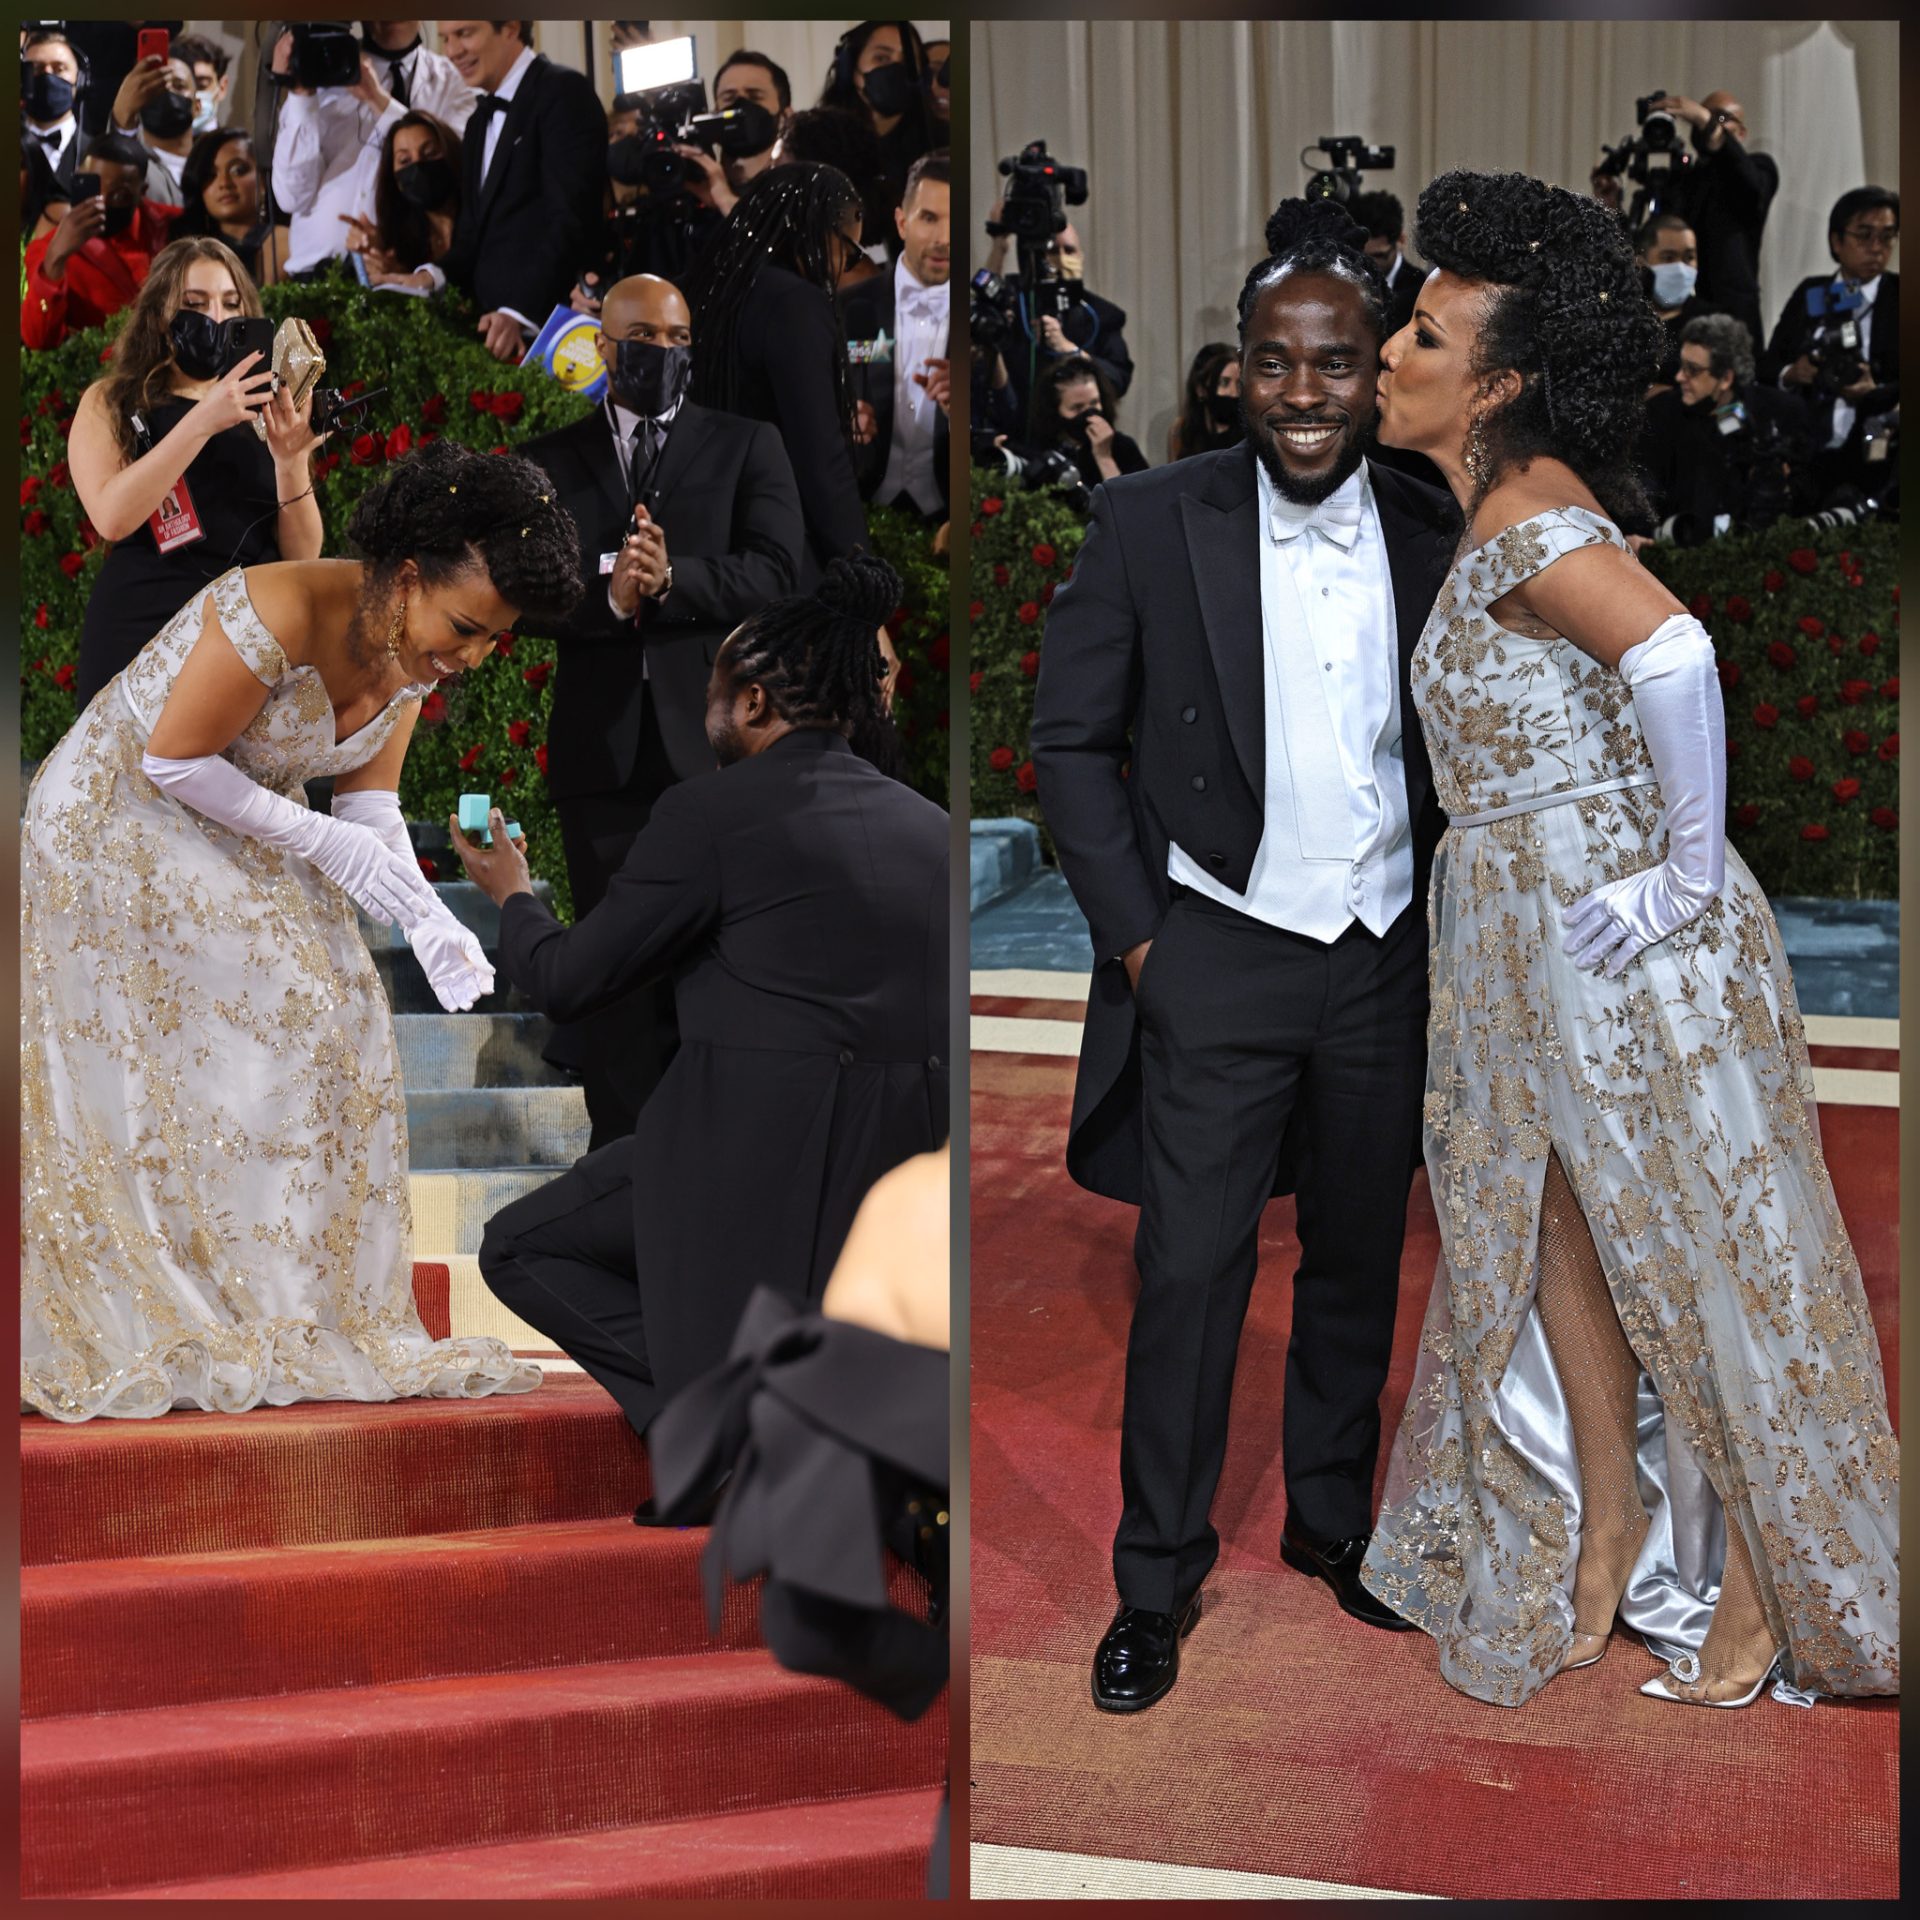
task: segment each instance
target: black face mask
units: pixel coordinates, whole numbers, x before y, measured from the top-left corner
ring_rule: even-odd
[[[1207,397],[1207,412],[1213,424],[1224,427],[1237,424],[1240,419],[1240,401],[1237,395],[1216,393]]]
[[[140,122],[147,132],[157,139],[174,139],[191,129],[195,108],[192,96],[163,91],[149,100],[140,110]]]
[[[74,83],[44,67],[33,67],[23,75],[23,108],[30,119],[44,124],[65,118],[73,109],[76,93]]]
[[[752,158],[770,149],[779,136],[779,119],[755,101],[741,101],[731,110],[738,116],[732,125],[721,133],[719,143],[722,153],[733,158]]]
[[[393,180],[400,197],[410,205],[422,211],[431,211],[444,206],[454,193],[457,184],[452,164],[443,158],[437,157],[398,167]]]
[[[691,374],[691,348],[684,346],[662,346],[652,342],[624,340],[615,343],[615,361],[609,370],[610,386],[614,399],[627,410],[648,417],[658,417],[673,407],[683,396]]]
[[[1062,422],[1062,436],[1070,437],[1083,445],[1090,444],[1089,433],[1089,424],[1093,419],[1105,419],[1103,410],[1096,407]]]
[[[215,321],[207,314],[190,309],[184,309],[174,315],[169,325],[168,336],[177,365],[189,378],[200,380],[216,378],[227,370],[232,357],[233,321]]]
[[[868,105],[875,114],[882,117],[893,117],[905,113],[913,102],[916,94],[916,84],[905,62],[895,62],[866,71],[862,83]]]

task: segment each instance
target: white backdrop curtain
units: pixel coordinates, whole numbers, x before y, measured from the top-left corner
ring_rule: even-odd
[[[1898,188],[1898,25],[1890,21],[1374,22],[1077,21],[981,22],[970,27],[972,266],[985,259],[982,219],[998,193],[997,160],[1042,135],[1060,160],[1088,168],[1090,200],[1073,215],[1086,243],[1088,287],[1123,307],[1137,375],[1121,416],[1151,459],[1161,459],[1189,359],[1204,341],[1233,339],[1236,297],[1272,206],[1305,184],[1299,149],[1323,134],[1355,134],[1396,148],[1396,168],[1366,178],[1401,198],[1410,227],[1420,187],[1449,166],[1520,170],[1583,192],[1598,154],[1632,128],[1634,99],[1663,86],[1695,98],[1725,86],[1745,105],[1754,148],[1776,158],[1782,179],[1762,243],[1762,307],[1770,326],[1796,280],[1827,265],[1825,219],[1837,194],[1868,181]]]

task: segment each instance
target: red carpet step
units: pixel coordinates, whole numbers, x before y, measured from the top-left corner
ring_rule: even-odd
[[[837,1683],[784,1673],[765,1652],[736,1652],[491,1675],[28,1723],[21,1732],[21,1824],[29,1837],[21,1890],[29,1898],[330,1864],[344,1859],[621,1826],[939,1783],[945,1764],[943,1716],[934,1712],[910,1728]]]
[[[288,1872],[175,1884],[109,1897],[182,1899],[325,1900],[414,1897],[447,1900],[643,1899],[910,1899],[924,1895],[926,1847],[937,1818],[938,1791],[915,1791],[756,1811],[697,1821],[673,1822]]]

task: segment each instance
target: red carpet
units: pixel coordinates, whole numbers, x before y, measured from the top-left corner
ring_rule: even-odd
[[[1118,1510],[1118,1434],[1135,1212],[1075,1189],[1060,1166],[1074,1069],[1071,1060],[974,1053],[972,1126],[972,1838],[992,1843],[1248,1871],[1457,1898],[1894,1898],[1898,1883],[1898,1720],[1894,1701],[1713,1713],[1643,1700],[1634,1689],[1657,1668],[1635,1641],[1618,1636],[1600,1665],[1559,1679],[1519,1711],[1482,1705],[1445,1686],[1425,1635],[1387,1635],[1342,1616],[1324,1587],[1281,1567],[1280,1396],[1296,1249],[1290,1200],[1267,1210],[1261,1271],[1239,1357],[1232,1442],[1214,1515],[1225,1545],[1172,1696],[1139,1717],[1101,1716],[1087,1698],[1089,1658],[1114,1605],[1108,1553]],[[1825,1151],[1864,1272],[1893,1392],[1897,1357],[1897,1123],[1891,1110],[1822,1107]],[[1423,1177],[1415,1189],[1385,1421],[1396,1430],[1439,1246]]]
[[[705,1530],[635,1529],[629,1513],[649,1488],[641,1445],[596,1384],[560,1375],[532,1393],[472,1403],[334,1404],[69,1426],[23,1418],[22,1890],[28,1897],[319,1898],[913,1897],[921,1892],[947,1752],[944,1703],[909,1728],[838,1684],[785,1674],[756,1643],[754,1595],[731,1593],[718,1637],[707,1635],[697,1565]]]

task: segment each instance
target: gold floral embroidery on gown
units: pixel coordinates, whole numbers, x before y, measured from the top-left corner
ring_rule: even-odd
[[[1599,515],[1569,507],[1521,523],[1458,562],[1413,657],[1413,684],[1442,806],[1457,816],[1639,776],[1643,783],[1449,830],[1436,857],[1430,898],[1432,998],[1424,1147],[1443,1248],[1364,1582],[1436,1639],[1444,1677],[1476,1698],[1518,1705],[1555,1673],[1569,1644],[1580,1491],[1565,1407],[1534,1304],[1541,1193],[1549,1152],[1557,1153],[1587,1219],[1625,1332],[1643,1368],[1640,1476],[1659,1509],[1622,1614],[1657,1643],[1699,1645],[1725,1556],[1720,1507],[1743,1529],[1790,1696],[1882,1694],[1898,1690],[1897,1462],[1877,1339],[1821,1149],[1804,1031],[1775,919],[1747,866],[1729,847],[1724,890],[1707,912],[1609,980],[1578,970],[1562,951],[1561,909],[1602,882],[1656,865],[1666,850],[1661,801],[1625,682],[1565,641],[1516,636],[1490,617],[1488,604],[1569,550],[1621,536]]]
[[[345,773],[374,757],[419,689],[407,689],[344,743],[316,669],[291,666],[254,609],[238,568],[192,599],[94,701],[39,770],[28,795],[22,838],[22,1403],[62,1421],[159,1415],[177,1406],[229,1411],[302,1400],[477,1396],[537,1386],[540,1374],[493,1338],[430,1340],[413,1305],[405,1104],[391,1013],[348,896],[299,857],[236,835],[157,790],[140,770],[148,733],[199,634],[208,597],[237,652],[271,695],[228,755],[248,776],[304,805],[303,779]]]

